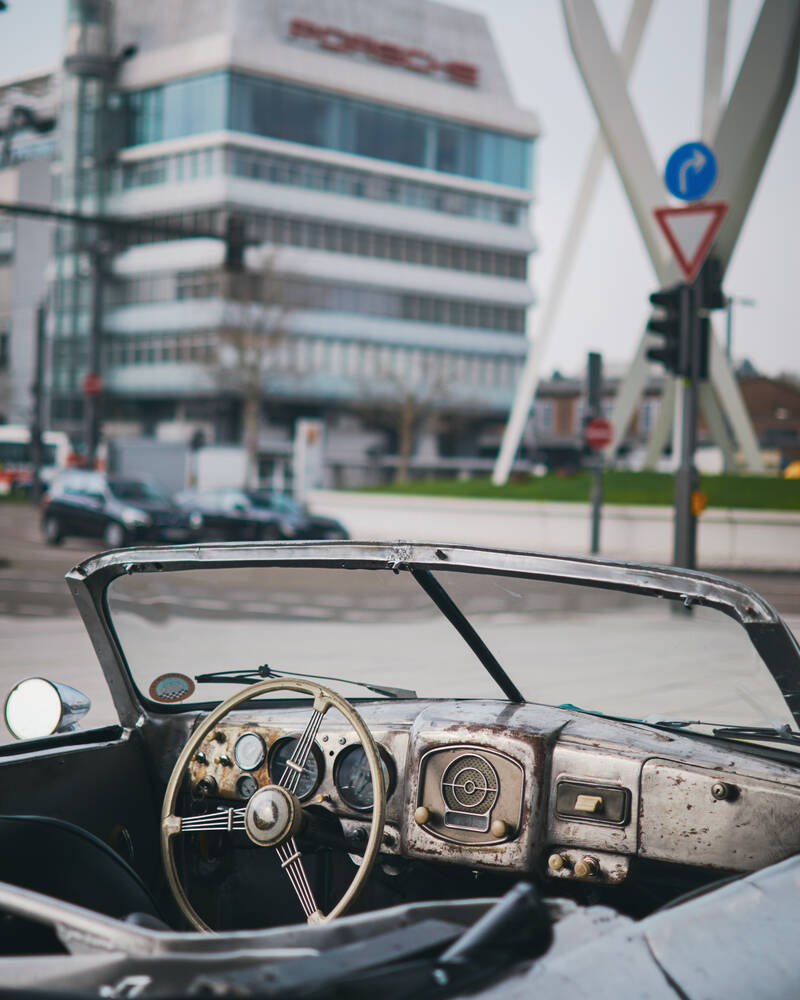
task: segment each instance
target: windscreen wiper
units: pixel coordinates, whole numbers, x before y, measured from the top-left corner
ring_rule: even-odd
[[[266,663],[256,668],[240,670],[223,670],[195,675],[194,680],[198,683],[223,683],[254,684],[264,679],[271,678],[292,677],[309,678],[315,680],[338,682],[358,686],[392,699],[414,699],[418,697],[415,690],[373,684],[344,678],[322,675],[315,675],[303,672],[294,672],[282,669],[271,668]]]
[[[684,730],[691,726],[704,726],[710,729],[714,736],[723,738],[759,740],[800,744],[800,732],[791,729],[788,724],[777,726],[768,726],[722,725],[702,720],[686,720],[652,718],[644,719],[645,723],[659,728]]]
[[[717,727],[712,730],[714,736],[726,738],[764,741],[785,742],[795,744],[800,744],[800,732],[792,730],[788,724],[774,727],[740,726],[725,726]]]

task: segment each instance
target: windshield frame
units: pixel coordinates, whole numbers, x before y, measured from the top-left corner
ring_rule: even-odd
[[[404,542],[357,542],[347,540],[207,544],[139,547],[102,554],[89,558],[66,575],[66,580],[100,662],[123,726],[133,727],[150,716],[135,687],[106,603],[106,589],[113,580],[124,574],[239,567],[276,566],[338,567],[402,572],[447,570],[521,577],[605,588],[715,608],[740,623],[775,681],[798,728],[800,724],[800,645],[775,610],[750,587],[709,574],[662,566],[549,555],[475,546]]]

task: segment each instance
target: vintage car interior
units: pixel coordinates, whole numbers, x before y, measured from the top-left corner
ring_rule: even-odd
[[[118,722],[92,729],[86,696],[54,679],[26,679],[8,696],[5,721],[19,739],[0,748],[0,865],[3,955],[63,951],[91,934],[64,934],[65,911],[47,912],[44,895],[154,931],[221,931],[325,923],[344,914],[370,914],[408,904],[501,899],[523,882],[544,899],[607,907],[611,913],[638,920],[680,900],[788,859],[800,849],[799,653],[796,641],[769,605],[746,587],[700,573],[455,546],[305,541],[128,549],[98,555],[69,572],[67,580],[101,665]]]

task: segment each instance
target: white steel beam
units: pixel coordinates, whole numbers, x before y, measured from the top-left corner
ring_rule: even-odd
[[[661,179],[629,95],[624,77],[593,0],[562,0],[570,43],[606,141],[615,163],[659,283],[663,285],[677,281],[681,275],[651,211],[664,199]]]
[[[550,343],[554,323],[588,217],[591,204],[596,190],[607,149],[602,130],[598,130],[593,141],[577,197],[564,236],[555,268],[553,281],[517,386],[514,400],[492,476],[495,485],[502,485],[507,481],[540,381],[543,362]],[[630,75],[652,7],[652,0],[634,0],[619,53],[619,61],[625,80]]]
[[[725,413],[741,450],[746,467],[755,474],[763,474],[765,470],[758,443],[740,388],[734,376],[728,359],[716,336],[712,334],[709,338],[710,360],[710,382]]]
[[[708,0],[708,7],[703,98],[700,136],[706,144],[712,145],[716,134],[720,116],[723,78],[729,14],[729,0]]]
[[[735,446],[728,429],[722,409],[712,386],[707,382],[702,382],[699,389],[699,403],[704,415],[712,438],[720,448],[723,455],[724,471],[731,472],[736,471]]]
[[[721,170],[714,194],[715,199],[728,202],[729,208],[710,253],[720,260],[724,272],[732,254],[794,85],[800,50],[800,4],[795,0],[765,0],[728,104],[721,117],[713,146]]]

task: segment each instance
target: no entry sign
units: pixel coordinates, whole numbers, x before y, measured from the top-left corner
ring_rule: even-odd
[[[608,419],[600,417],[592,420],[587,424],[584,430],[584,437],[587,445],[594,450],[601,450],[609,445],[613,439],[613,425]]]

